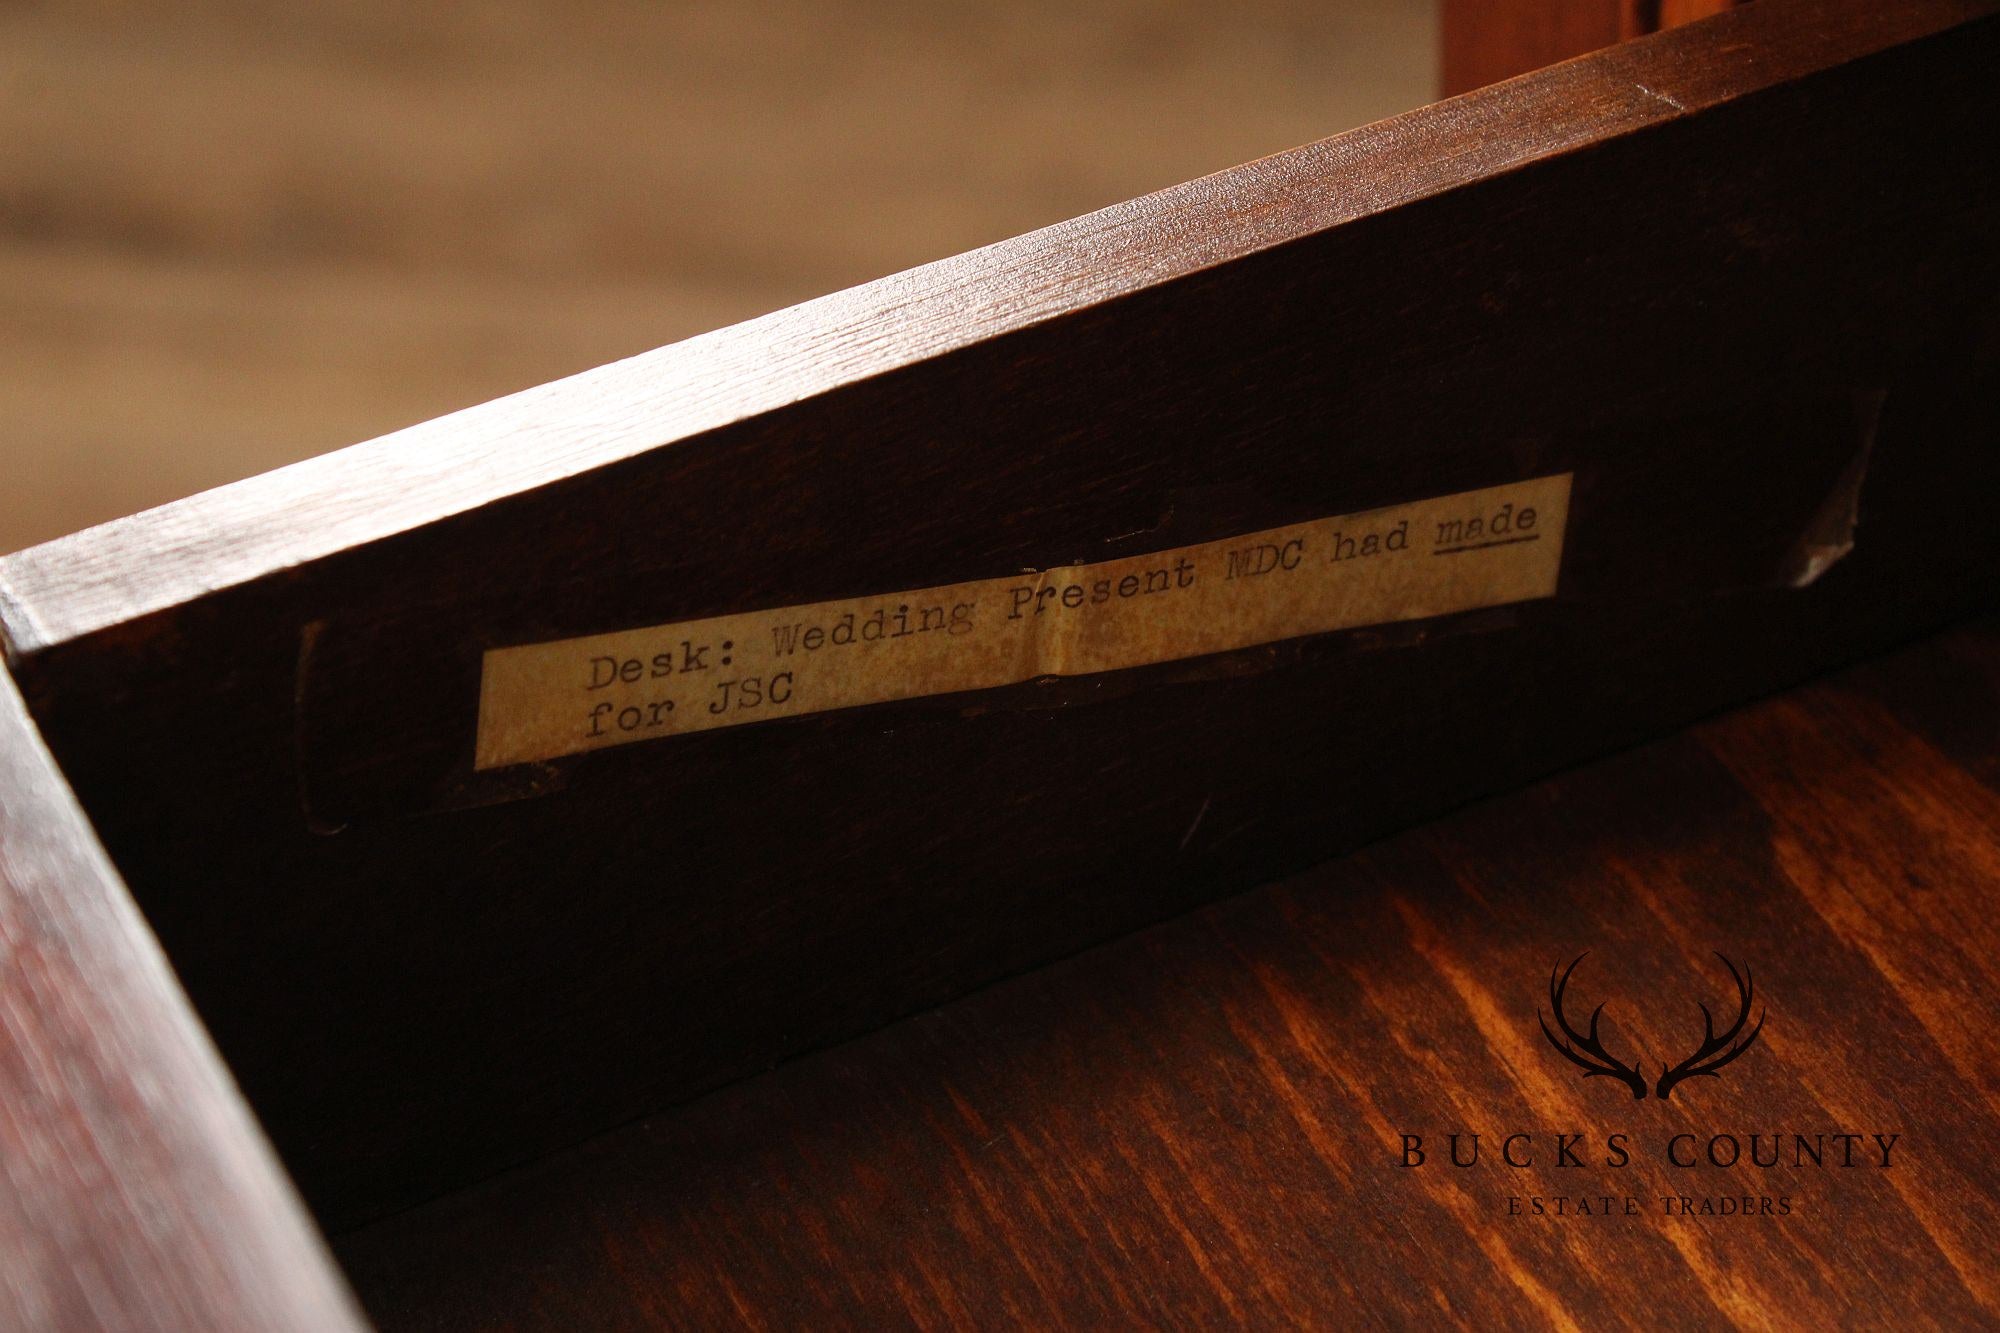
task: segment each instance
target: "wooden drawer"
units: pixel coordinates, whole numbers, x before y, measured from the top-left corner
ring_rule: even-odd
[[[1977,1020],[1996,1001],[1976,867],[1991,865],[1991,634],[1961,630],[1851,686],[1824,686],[1536,788],[1531,783],[1992,609],[1997,559],[1995,22],[1973,5],[1787,5],[1770,0],[1008,242],[698,338],[0,560],[0,614],[12,680],[5,914],[26,942],[4,1003],[25,1025],[9,1078],[27,1278],[8,1290],[30,1319],[292,1326],[350,1318],[294,1184],[385,1324],[1294,1320],[1356,1301],[1386,1318],[1604,1318],[1642,1277],[1675,1318],[1891,1299],[1882,1274],[1801,1287],[1842,1260],[1836,1217],[1862,1216],[1946,1318],[1993,1310],[1991,1172],[1943,1145],[1990,1129]],[[1622,1109],[1536,1045],[1540,970],[1584,950],[1623,962],[1617,1032],[1650,1052],[1679,1040],[1711,950],[1754,957],[1776,1013],[1751,1075],[1637,1100],[1656,1132],[1903,1133],[1935,1210],[1888,1184],[1797,1185],[1824,1212],[1759,1231],[1740,1275],[1666,1217],[1617,1224],[1622,1277],[1554,1272],[1578,1235],[1493,1212],[1511,1193],[1393,1162],[1401,1134],[1577,1132]],[[1882,1048],[1916,1016],[1939,1058],[1884,1102]],[[1920,911],[1891,929],[1893,848],[1908,852]],[[248,1126],[232,1077],[274,1144],[288,1184]],[[1785,766],[1837,765],[1826,790],[1785,777]],[[1835,982],[1870,1002],[1834,1013]]]

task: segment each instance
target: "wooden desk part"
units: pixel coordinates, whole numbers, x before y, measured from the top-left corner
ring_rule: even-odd
[[[1990,937],[1980,905],[1990,861],[1990,640],[1953,637],[1870,685],[1821,689],[1363,852],[1387,835],[1994,609],[2000,484],[2000,21],[1989,4],[1760,3],[0,560],[8,761],[0,818],[10,1180],[25,1192],[0,1224],[32,1240],[0,1314],[254,1328],[349,1321],[335,1277],[137,923],[127,886],[300,1192],[385,1318],[679,1322],[683,1312],[1041,1313],[1286,1315],[1316,1308],[1601,1318],[1636,1288],[1688,1318],[1906,1298],[1905,1275],[1942,1319],[1991,1310],[1992,1177],[1956,1146],[1990,1135]],[[1573,1226],[1508,1229],[1494,1177],[1440,1169],[1436,1134],[1555,1133],[1586,1117],[1609,1131],[1903,1135],[1900,1166],[1842,1168],[1764,1232],[1633,1227],[1607,1270]],[[728,694],[786,715],[697,731],[614,690],[732,666],[737,631],[781,612],[797,637],[954,631],[961,589],[981,588],[980,636],[1022,616],[1075,627],[914,689]],[[1751,964],[1773,1023],[1720,1079],[1661,1073],[1716,974],[1709,948]],[[1582,978],[1648,1074],[1571,1028],[1618,1104],[1524,1026],[1547,971],[1589,950]],[[649,1121],[774,1066],[1317,863],[1310,877],[1037,977],[838,1053]],[[1167,597],[1241,576],[1244,588],[1176,621]],[[1138,634],[1097,633],[1126,604],[1158,607]],[[1423,1168],[1381,1157],[1406,1132],[1429,1144]],[[890,1225],[914,1232],[911,1267],[894,1267]]]

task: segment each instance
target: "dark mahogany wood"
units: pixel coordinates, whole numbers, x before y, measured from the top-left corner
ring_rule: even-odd
[[[1995,226],[2000,220],[2000,25],[1982,5],[1766,2],[999,245],[557,383],[0,561],[0,627],[33,715],[307,1197],[336,1223],[398,1207],[1005,976],[1931,628],[1991,602],[2000,555]],[[1578,500],[1560,597],[1513,611],[1317,640],[1195,664],[745,727],[484,775],[469,771],[479,655],[483,648],[1105,558],[1568,469]],[[1855,511],[1856,549],[1802,588],[1800,548]]]
[[[309,1330],[356,1330],[361,1321],[317,1234],[170,972],[169,967],[38,736],[9,677],[0,669],[0,1327],[11,1329]]]
[[[1992,1326],[2000,1316],[2000,915],[2000,626],[1950,633],[1921,647],[1404,834],[1354,857],[1077,956],[342,1239],[338,1247],[383,1329],[1163,1327],[1779,1328]],[[1612,1080],[1584,1080],[1546,1046],[1538,1027],[1551,966],[1584,952],[1574,1019],[1606,1003],[1605,1045],[1626,1056],[1691,1050],[1707,1003],[1726,1024],[1736,1005],[1713,949],[1750,968],[1764,1025],[1758,1044],[1716,1075],[1637,1102]],[[1786,1136],[1777,1168],[1713,1166],[1705,1146],[1715,1134]],[[1611,1216],[1510,1216],[1508,1198],[1599,1198],[1620,1198]],[[1661,1196],[1752,1199],[1751,1216],[1662,1216]],[[1800,1168],[1794,1135],[1861,1134],[1851,1168],[1837,1139]],[[1481,1133],[1482,1165],[1450,1167],[1448,1133]],[[1666,1140],[1683,1133],[1698,1165],[1680,1170],[1659,1160]],[[1576,1168],[1560,1165],[1554,1134],[1583,1134]],[[1423,1136],[1426,1162],[1403,1168],[1403,1134]],[[1628,1167],[1606,1168],[1613,1133],[1627,1134]],[[1882,1170],[1874,1134],[1897,1135]],[[1533,1166],[1497,1165],[1503,1147]]]

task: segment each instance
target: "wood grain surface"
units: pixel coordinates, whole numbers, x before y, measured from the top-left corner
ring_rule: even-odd
[[[1026,975],[336,1242],[383,1329],[1371,1326],[1769,1328],[1991,1326],[2000,1306],[2000,627],[1967,629],[1402,835],[1357,855]],[[1719,952],[1750,969],[1764,1025],[1758,1044],[1719,1074],[1637,1102],[1612,1079],[1582,1079],[1539,1032],[1551,968],[1588,951],[1569,996],[1575,1022],[1604,1004],[1604,1045],[1647,1069],[1694,1049],[1705,1003],[1726,1023],[1737,1006]],[[1480,1165],[1451,1167],[1449,1133],[1481,1135]],[[1708,1157],[1715,1136],[1733,1135],[1745,1159],[1725,1169]],[[1840,1136],[1820,1140],[1824,1166],[1800,1165],[1793,1137]],[[1578,1166],[1560,1165],[1555,1134],[1582,1134]],[[1427,1161],[1405,1168],[1404,1134],[1422,1135]],[[1553,1216],[1558,1196],[1593,1214]],[[1614,1133],[1631,1162],[1607,1167]]]
[[[1909,637],[1992,602],[2000,333],[1994,306],[2000,156],[1967,150],[1995,133],[2000,20],[1953,2],[1758,4],[1010,242],[711,335],[0,561],[0,614],[23,695],[301,1187],[325,1218],[352,1221],[412,1202],[1004,976]],[[990,577],[1153,550],[1566,470],[1577,474],[1574,541],[1559,597],[1507,613],[1315,640],[1245,657],[677,737],[473,779],[479,655],[490,647]],[[1858,513],[1854,552],[1811,582],[1797,553],[1832,548]]]
[[[302,1207],[31,723],[10,678],[0,669],[0,1327],[19,1330],[78,1329],[338,1332],[360,1328],[358,1313]]]
[[[1763,4],[2,560],[0,626],[22,693],[0,676],[1,1315],[23,1325],[352,1328],[354,1308],[107,859],[108,847],[376,1315],[392,1327],[1107,1324],[1967,1324],[2000,1318],[1993,874],[2000,866],[2000,632],[1974,627],[1036,972],[1035,966],[1992,604],[2000,334],[1991,5]],[[1392,634],[1357,632],[1182,668],[824,718],[526,768],[496,783],[467,774],[468,672],[494,644],[1052,565],[1553,471],[1573,473],[1578,503],[1559,597]],[[864,1031],[871,1034],[665,1113],[656,1110]]]

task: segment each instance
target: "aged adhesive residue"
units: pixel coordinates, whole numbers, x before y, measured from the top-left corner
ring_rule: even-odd
[[[475,767],[489,769],[694,731],[923,696],[986,689],[1043,677],[1095,673],[1234,650],[1329,631],[1416,619],[1548,597],[1557,591],[1571,480],[1567,473],[1121,559],[931,588],[751,612],[488,651],[483,659]]]

